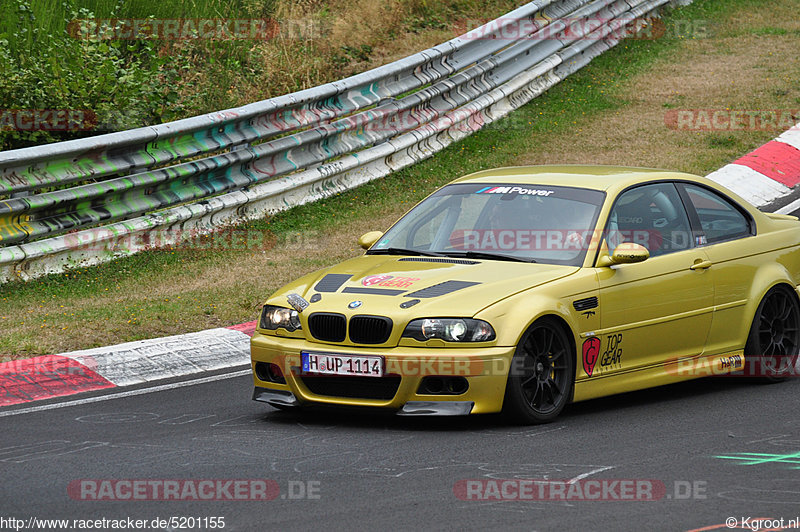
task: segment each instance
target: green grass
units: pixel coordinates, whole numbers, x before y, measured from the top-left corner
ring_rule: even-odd
[[[754,34],[759,35],[786,35],[791,32],[785,28],[765,27],[755,28],[753,31]]]
[[[13,149],[155,124],[239,106],[336,80],[384,62],[386,49],[395,54],[415,34],[442,36],[459,15],[475,18],[492,12],[499,16],[515,4],[512,0],[412,0],[364,0],[355,7],[346,2],[278,0],[192,0],[167,2],[152,0],[5,0],[0,3],[0,109],[59,109],[90,110],[98,119],[92,131],[18,131],[0,125],[0,149]],[[76,39],[67,32],[70,23],[84,20],[149,19],[272,19],[279,34],[267,39],[136,39],[120,40]],[[360,11],[366,6],[382,23],[365,25]]]
[[[735,135],[729,134],[708,134],[705,138],[708,145],[713,148],[721,147],[724,148],[739,148],[743,147],[741,142]]]
[[[67,23],[74,18],[125,19],[144,19],[151,16],[158,19],[191,18],[221,18],[246,12],[245,5],[249,4],[242,0],[182,0],[178,2],[167,2],[160,0],[138,0],[134,1],[116,0],[4,0],[0,5],[0,38],[18,36],[11,43],[13,51],[36,49],[35,39],[42,36],[64,34],[67,29]],[[248,3],[258,7],[259,16],[271,15],[272,2],[266,0],[262,2]]]
[[[271,0],[252,0],[245,9],[243,0],[190,0],[183,2],[104,0],[6,0],[0,3],[0,109],[76,109],[92,111],[97,121],[94,130],[61,132],[29,131],[0,128],[0,149],[11,149],[149,125],[215,110],[202,107],[207,103],[236,105],[228,95],[226,82],[235,71],[234,79],[246,79],[251,69],[246,67],[252,42],[243,40],[168,43],[154,39],[118,40],[79,39],[68,34],[67,27],[71,21],[99,19],[147,19],[270,17]],[[196,57],[202,54],[214,75],[211,79],[217,82],[182,91],[184,80],[191,80]]]

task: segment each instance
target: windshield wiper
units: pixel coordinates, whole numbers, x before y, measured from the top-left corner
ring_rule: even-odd
[[[510,261],[532,263],[536,263],[535,259],[525,258],[510,255],[479,251],[466,251],[464,252],[447,252],[445,256],[471,258],[480,259],[501,260]]]
[[[368,250],[366,254],[377,254],[398,255],[421,256],[426,256],[439,257],[444,256],[443,254],[429,251],[392,247],[388,247],[390,248],[374,249]]]

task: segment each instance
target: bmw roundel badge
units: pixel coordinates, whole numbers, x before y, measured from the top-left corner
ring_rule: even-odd
[[[354,309],[358,308],[362,305],[362,301],[356,300],[349,303],[348,306],[349,309]]]

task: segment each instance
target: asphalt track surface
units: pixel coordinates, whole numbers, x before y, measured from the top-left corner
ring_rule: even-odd
[[[498,416],[447,418],[407,418],[382,413],[321,410],[295,415],[250,400],[252,379],[238,368],[235,376],[193,384],[191,379],[153,389],[119,389],[106,394],[87,395],[0,409],[0,526],[3,518],[122,519],[188,518],[224,517],[225,530],[323,529],[330,530],[381,528],[452,530],[497,527],[526,530],[686,530],[723,525],[728,518],[795,518],[800,512],[800,416],[797,409],[800,380],[793,379],[774,385],[762,385],[735,378],[710,378],[570,405],[555,423],[538,426],[511,426]],[[92,495],[68,488],[84,479],[210,480],[269,479],[281,490],[272,500],[153,501],[149,500],[82,500]],[[580,500],[555,492],[549,500],[461,500],[457,487],[469,480],[487,481],[472,496],[488,495],[494,479],[536,479],[580,483],[587,496],[598,496],[587,481],[603,481],[609,497],[624,495],[619,480],[647,481],[655,500]],[[167,530],[210,530],[195,523],[193,527],[160,527]]]

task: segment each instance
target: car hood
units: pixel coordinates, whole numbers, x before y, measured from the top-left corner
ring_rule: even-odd
[[[270,298],[269,303],[287,307],[287,295],[295,293],[312,302],[306,312],[336,312],[346,314],[388,315],[397,318],[406,313],[409,318],[424,316],[470,317],[492,304],[516,293],[569,275],[577,271],[579,267],[505,261],[374,255],[364,255],[308,275],[285,286]]]

